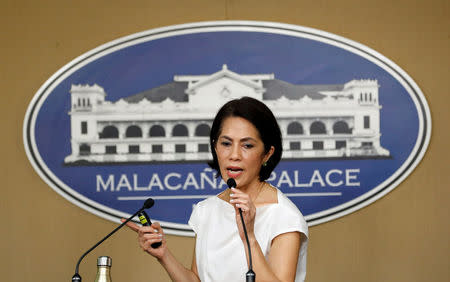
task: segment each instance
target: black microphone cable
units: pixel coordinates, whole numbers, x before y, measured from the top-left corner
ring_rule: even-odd
[[[121,228],[127,223],[134,217],[145,209],[151,208],[154,204],[154,200],[152,198],[148,198],[144,203],[142,207],[125,221],[93,246],[82,255],[78,261],[75,269],[75,273],[72,278],[72,282],[80,282],[83,280],[82,279],[78,272],[79,270],[79,266],[84,257],[98,246],[112,235]]]
[[[256,275],[253,270],[252,267],[252,257],[250,245],[247,232],[245,223],[243,218],[242,209],[238,208],[242,224],[245,237],[247,245],[249,257],[249,269],[247,273],[246,274],[246,281],[249,282],[254,282],[255,280]],[[227,179],[227,184],[230,189],[236,187],[236,181],[232,178]]]

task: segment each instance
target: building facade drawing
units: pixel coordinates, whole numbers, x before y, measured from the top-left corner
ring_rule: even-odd
[[[72,85],[70,92],[71,96],[71,108],[69,113],[71,121],[71,154],[63,160],[67,164],[189,161],[204,161],[210,159],[209,133],[213,118],[220,107],[229,100],[248,95],[263,102],[275,113],[283,135],[283,159],[334,158],[370,158],[389,157],[391,153],[380,145],[380,106],[378,98],[379,86],[377,80],[352,80],[344,84],[322,85],[297,85],[276,79],[274,74],[237,74],[223,65],[222,69],[215,73],[204,75],[176,75],[172,82],[113,102],[106,100],[106,93],[100,85]]]

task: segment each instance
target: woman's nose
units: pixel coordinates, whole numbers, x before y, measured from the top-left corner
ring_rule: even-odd
[[[233,145],[231,149],[231,151],[230,158],[234,160],[242,158],[241,157],[241,153],[239,145]]]

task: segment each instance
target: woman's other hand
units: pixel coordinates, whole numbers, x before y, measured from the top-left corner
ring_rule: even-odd
[[[138,242],[142,250],[148,253],[153,256],[159,260],[163,258],[166,253],[167,249],[166,241],[164,236],[164,232],[162,228],[158,222],[154,222],[151,226],[140,226],[132,222],[129,222],[125,225],[138,234]],[[150,244],[161,242],[161,246],[157,248],[152,248]],[[122,223],[126,219],[121,219]]]

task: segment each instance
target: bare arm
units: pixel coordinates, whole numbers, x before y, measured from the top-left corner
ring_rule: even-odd
[[[256,274],[256,281],[260,282],[263,281],[294,281],[295,279],[298,259],[301,240],[301,236],[299,232],[288,232],[280,235],[273,239],[267,261],[258,243],[254,237],[250,239],[251,243],[254,271]]]
[[[138,241],[141,248],[146,252],[155,257],[158,261],[165,269],[172,281],[189,282],[200,282],[197,272],[197,268],[188,269],[181,264],[173,255],[170,251],[166,243],[163,230],[157,221],[150,226],[139,226],[133,223],[129,222],[126,225],[134,231],[138,233]],[[157,242],[163,243],[160,247],[155,249],[150,245]],[[195,263],[195,253],[194,255],[193,267]]]
[[[173,282],[174,281],[199,282],[200,280],[198,277],[197,271],[195,263],[195,259],[194,257],[192,268],[190,269],[185,268],[181,263],[177,261],[173,255],[168,251],[166,256],[158,260],[163,267],[164,267],[166,271],[169,275]]]

